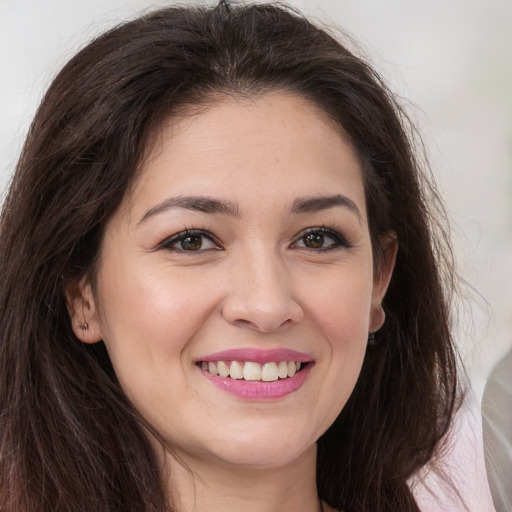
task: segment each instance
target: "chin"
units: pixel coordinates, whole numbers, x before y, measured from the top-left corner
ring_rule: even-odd
[[[211,439],[205,449],[216,458],[227,464],[232,464],[249,467],[270,468],[284,467],[309,453],[316,454],[316,437],[300,435],[298,427],[292,430],[277,426],[274,428],[256,428],[251,431],[247,430],[242,434],[234,431],[229,437],[223,436],[215,440]]]
[[[279,447],[277,442],[267,443],[264,447],[260,442],[255,446],[239,446],[238,443],[233,443],[227,452],[224,450],[217,456],[225,464],[231,466],[235,465],[241,467],[245,467],[249,469],[266,469],[281,468],[290,464],[305,456],[309,453],[316,454],[316,443],[310,446],[300,448],[296,446],[292,447]]]

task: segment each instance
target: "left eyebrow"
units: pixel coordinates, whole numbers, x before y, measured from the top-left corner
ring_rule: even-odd
[[[352,212],[357,216],[359,221],[361,220],[361,213],[355,202],[346,196],[341,194],[337,194],[330,196],[313,196],[301,198],[297,198],[293,203],[290,212],[294,214],[317,212],[336,207],[342,207],[347,209]]]

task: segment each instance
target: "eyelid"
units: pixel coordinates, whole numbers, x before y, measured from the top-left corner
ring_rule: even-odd
[[[291,245],[292,247],[296,246],[297,242],[304,237],[309,234],[314,233],[318,234],[318,233],[326,235],[333,239],[336,243],[330,246],[325,247],[316,249],[312,249],[307,247],[298,247],[301,249],[305,249],[309,251],[319,252],[339,248],[345,248],[347,249],[352,247],[352,245],[342,234],[335,230],[324,226],[320,226],[314,227],[307,228],[298,233],[295,237],[294,241]]]
[[[326,251],[331,249],[342,248],[351,248],[352,246],[342,234],[335,230],[324,226],[310,227],[301,231],[295,236],[291,246],[316,252]],[[202,229],[191,229],[187,228],[166,238],[157,245],[156,250],[174,250],[181,253],[199,253],[214,249],[215,248],[200,249],[196,251],[189,251],[173,247],[185,238],[192,236],[201,236],[209,240],[216,245],[216,249],[223,249],[221,241],[209,231]],[[323,234],[333,239],[335,243],[326,247],[316,249],[312,249],[307,247],[298,247],[296,244],[304,237],[312,233],[319,234]]]
[[[169,250],[174,250],[181,253],[201,253],[212,249],[214,248],[200,249],[196,251],[188,251],[174,247],[173,246],[189,236],[201,236],[209,240],[218,247],[214,249],[223,249],[220,240],[210,232],[203,229],[189,229],[187,228],[166,238],[161,242],[158,245],[156,249]]]

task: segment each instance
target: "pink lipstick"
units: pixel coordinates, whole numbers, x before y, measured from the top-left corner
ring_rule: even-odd
[[[288,395],[299,389],[305,381],[314,363],[313,357],[307,354],[287,349],[262,350],[258,349],[235,349],[218,352],[199,359],[195,362],[202,373],[209,381],[220,389],[240,398],[248,400],[267,400],[278,399]]]

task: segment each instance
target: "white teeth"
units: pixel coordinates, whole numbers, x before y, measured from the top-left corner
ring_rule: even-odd
[[[259,381],[270,382],[289,377],[293,377],[302,367],[302,362],[288,361],[270,362],[262,364],[249,361],[245,362],[235,361],[228,362],[222,361],[211,361],[207,362],[203,361],[201,364],[201,368],[213,375],[218,375],[224,378],[230,377],[237,380],[242,379],[249,381]]]
[[[255,362],[246,362],[244,366],[243,373],[244,379],[249,381],[250,380],[254,381],[261,380],[262,374],[262,370],[261,365]]]
[[[244,370],[243,366],[240,362],[236,361],[232,361],[230,367],[230,377],[233,379],[242,379],[244,376]]]
[[[225,378],[229,376],[230,374],[230,367],[223,361],[219,361],[217,364],[218,372],[220,376]]]
[[[278,377],[280,378],[284,378],[288,377],[288,374],[287,365],[286,361],[280,361],[278,365]]]
[[[278,368],[276,363],[274,362],[270,362],[272,363],[264,363],[261,369],[261,380],[269,382],[272,381],[276,381],[278,378]]]
[[[208,365],[208,369],[210,373],[214,375],[218,375],[218,371],[217,366],[215,362],[209,362]]]
[[[295,362],[289,362],[288,361],[287,366],[288,377],[292,377],[295,375],[297,368],[296,370],[296,366]]]

